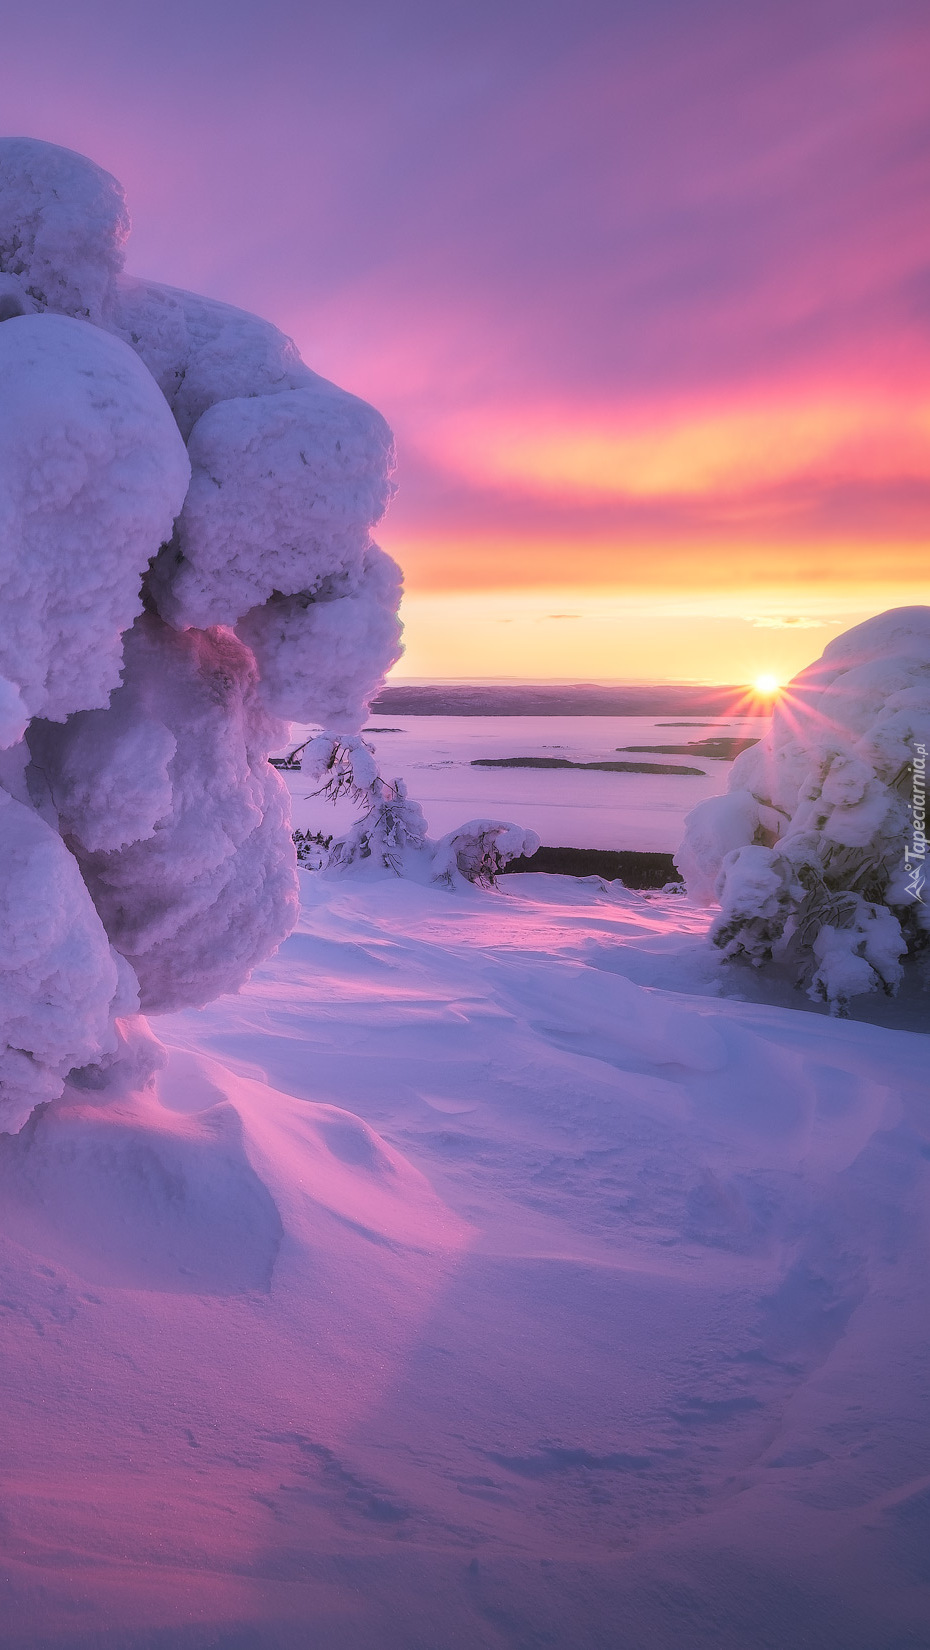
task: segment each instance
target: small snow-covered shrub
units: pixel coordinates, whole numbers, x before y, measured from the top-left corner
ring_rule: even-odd
[[[325,794],[332,802],[347,797],[364,807],[363,814],[345,837],[332,844],[325,867],[338,872],[354,868],[375,872],[390,871],[397,875],[454,887],[468,883],[492,888],[497,876],[511,860],[534,853],[540,844],[536,834],[512,823],[483,819],[471,821],[433,842],[428,836],[426,821],[419,805],[409,797],[404,780],[385,781],[378,771],[372,747],[359,737],[347,738],[323,732],[290,754],[301,754],[303,770],[320,781],[316,795]]]
[[[326,835],[321,832],[302,831],[298,829],[292,832],[298,865],[310,870],[321,870],[328,862],[330,847],[333,839],[332,834]]]
[[[287,736],[285,720],[326,721],[351,743],[386,670],[399,655],[400,571],[370,538],[394,488],[392,435],[376,410],[310,371],[291,342],[270,324],[224,304],[126,276],[121,266],[130,220],[118,182],[78,154],[31,139],[0,140],[0,1130],[18,1128],[37,1102],[56,1098],[72,1068],[104,1068],[117,1047],[116,1017],[198,1004],[238,986],[292,927],[297,907],[296,859],[286,787],[266,758]],[[370,787],[377,776],[358,751],[357,783]]]
[[[433,880],[453,886],[459,879],[485,887],[493,886],[497,877],[512,860],[533,855],[539,847],[539,837],[533,832],[513,824],[478,818],[448,833],[435,844],[432,865]]]
[[[330,851],[329,866],[337,869],[368,862],[375,868],[385,868],[401,876],[410,869],[411,856],[418,857],[427,846],[426,823],[421,807],[408,796],[405,782],[400,778],[389,784],[378,777],[371,784],[367,798],[369,805],[366,812],[345,837],[335,842]]]
[[[330,845],[325,867],[337,870],[359,867],[402,875],[410,873],[412,860],[419,856],[427,843],[425,819],[418,804],[408,797],[405,781],[398,779],[389,784],[379,773],[372,747],[359,736],[342,737],[324,731],[290,754],[301,754],[302,771],[319,782],[315,793],[335,802],[346,796],[365,810],[347,834]]]
[[[880,614],[830,642],[821,659],[797,676],[779,696],[768,736],[733,762],[727,795],[709,799],[690,812],[676,861],[694,898],[720,902],[710,936],[729,958],[743,957],[760,967],[776,957],[786,960],[809,992],[843,1014],[852,996],[878,989],[895,992],[903,976],[902,957],[927,945],[930,917],[913,874],[914,844],[921,842],[915,805],[915,773],[930,742],[930,609],[915,607]]]

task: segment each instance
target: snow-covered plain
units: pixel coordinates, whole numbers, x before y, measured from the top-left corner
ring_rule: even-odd
[[[924,1650],[930,1630],[930,1414],[927,1409],[928,1045],[922,1036],[719,997],[721,962],[703,941],[708,915],[677,899],[556,877],[509,877],[499,893],[303,875],[299,928],[239,995],[156,1021],[170,1057],[154,1088],[120,1097],[74,1089],[2,1146],[5,1646],[306,1647],[322,1650],[577,1650]]]
[[[617,747],[650,744],[683,744],[719,734],[760,738],[768,726],[768,718],[715,719],[695,726],[668,726],[668,718],[637,717],[385,716],[375,713],[369,726],[398,731],[365,733],[385,778],[401,777],[425,813],[432,836],[440,836],[473,815],[517,820],[552,846],[673,852],[681,841],[685,816],[696,804],[725,790],[730,764],[698,754],[690,757],[625,751]],[[471,767],[474,759],[526,756],[563,757],[573,761],[624,760],[703,769],[705,776]],[[358,810],[313,796],[305,775],[286,772],[295,826],[327,834],[344,830]],[[294,726],[292,747],[312,731]]]

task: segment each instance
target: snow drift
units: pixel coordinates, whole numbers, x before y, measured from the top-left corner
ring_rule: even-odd
[[[778,698],[769,735],[734,761],[727,794],[702,802],[690,813],[677,861],[693,898],[719,901],[721,909],[711,936],[728,957],[744,956],[759,966],[778,956],[788,959],[813,997],[826,1000],[841,1013],[851,996],[881,988],[894,992],[902,977],[902,957],[925,947],[930,924],[920,873],[925,853],[925,764],[930,735],[930,608],[914,607],[879,614],[837,638]]]
[[[124,276],[122,265],[130,218],[118,182],[80,155],[30,138],[0,140],[0,695],[0,1131],[19,1129],[37,1103],[59,1096],[67,1073],[115,1057],[117,1015],[195,1005],[238,986],[288,932],[296,915],[296,870],[285,789],[266,757],[287,735],[280,719],[320,720],[352,735],[399,649],[400,570],[370,540],[392,492],[393,440],[380,414],[306,368],[291,341],[268,323],[220,303]]]

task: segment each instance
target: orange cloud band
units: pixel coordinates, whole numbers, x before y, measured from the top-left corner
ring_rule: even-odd
[[[723,407],[638,411],[632,414],[551,411],[480,409],[443,420],[421,440],[431,461],[474,484],[587,502],[613,498],[647,500],[739,497],[803,481],[825,483],[930,480],[930,398],[835,392],[829,395],[736,402]]]

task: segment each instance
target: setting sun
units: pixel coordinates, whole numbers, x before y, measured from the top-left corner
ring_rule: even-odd
[[[764,673],[756,677],[753,685],[758,694],[768,697],[775,695],[778,691],[780,685],[775,675]]]

